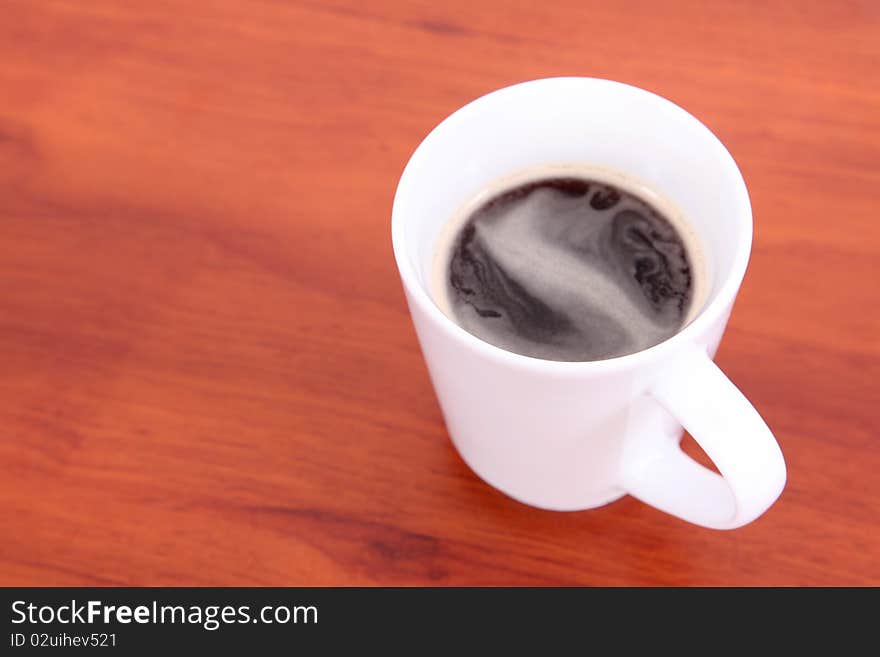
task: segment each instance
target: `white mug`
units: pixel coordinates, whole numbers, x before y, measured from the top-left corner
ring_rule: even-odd
[[[489,484],[523,503],[552,510],[578,510],[601,506],[627,494],[680,518],[709,528],[733,529],[755,520],[779,497],[786,480],[785,462],[773,434],[751,404],[712,361],[746,270],[752,239],[751,207],[745,183],[731,155],[711,131],[689,113],[662,97],[626,84],[591,78],[550,78],[510,86],[477,99],[446,118],[418,146],[402,174],[394,201],[392,219],[393,249],[419,342],[453,443],[472,470]],[[630,174],[678,205],[697,234],[709,267],[708,293],[701,310],[687,326],[662,343],[631,355],[590,362],[558,362],[531,358],[492,346],[459,327],[440,310],[430,291],[433,250],[441,229],[464,203],[504,175],[541,165],[585,162]],[[692,460],[679,448],[684,426],[713,461],[721,476]]]

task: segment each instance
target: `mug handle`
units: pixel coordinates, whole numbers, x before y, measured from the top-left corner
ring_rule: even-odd
[[[678,441],[649,431],[634,432],[637,436],[625,444],[622,459],[622,486],[628,493],[650,505],[695,524],[716,529],[734,529],[753,521],[771,506],[782,492],[786,479],[786,467],[780,448],[765,422],[751,404],[702,349],[693,348],[676,358],[675,364],[648,388],[648,393],[686,429],[712,460],[722,476],[697,463],[681,450]]]

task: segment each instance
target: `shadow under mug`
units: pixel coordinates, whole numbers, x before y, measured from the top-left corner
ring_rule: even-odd
[[[419,342],[453,443],[472,470],[484,480],[520,502],[552,510],[580,510],[602,505],[627,494],[692,523],[718,529],[737,528],[757,518],[779,497],[786,481],[785,463],[775,439],[755,409],[712,361],[746,270],[752,239],[752,214],[746,186],[732,157],[710,130],[684,110],[664,98],[627,84],[592,78],[550,78],[516,84],[481,97],[448,116],[420,144],[406,166],[397,188],[392,215],[393,249]],[[518,355],[485,343],[450,320],[432,300],[430,286],[434,244],[444,225],[464,202],[503,176],[542,164],[587,163],[619,170],[643,182],[679,206],[697,234],[708,265],[708,291],[702,309],[690,323],[671,338],[648,349],[622,357],[590,362],[555,362]],[[679,448],[684,426],[715,464],[721,476],[692,460]]]

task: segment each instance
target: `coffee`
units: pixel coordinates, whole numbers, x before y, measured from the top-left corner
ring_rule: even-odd
[[[523,355],[558,361],[593,361],[631,354],[657,344],[677,333],[699,309],[705,276],[693,233],[672,204],[623,175],[603,169],[565,166],[543,168],[505,179],[487,189],[452,219],[436,245],[433,290],[438,306],[461,327],[490,344]]]

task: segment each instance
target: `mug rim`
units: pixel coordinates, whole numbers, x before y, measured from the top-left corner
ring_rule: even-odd
[[[595,77],[566,76],[533,79],[497,89],[468,102],[438,123],[418,145],[408,160],[397,185],[392,208],[392,246],[399,272],[411,303],[416,304],[423,313],[464,347],[477,351],[482,356],[508,366],[556,374],[582,374],[621,370],[636,366],[640,361],[653,360],[674,352],[698,341],[698,336],[717,321],[733,301],[743,280],[750,256],[753,236],[753,215],[747,188],[740,169],[724,144],[705,124],[678,105],[658,94],[626,83]],[[428,156],[431,145],[440,138],[445,127],[480,109],[488,99],[511,94],[524,87],[561,85],[582,84],[600,86],[613,86],[652,101],[679,115],[702,130],[716,147],[723,166],[732,170],[736,196],[740,197],[744,211],[739,222],[740,239],[730,270],[714,298],[702,308],[690,323],[660,343],[633,353],[606,359],[587,361],[556,361],[519,354],[488,343],[467,331],[442,312],[421,283],[406,252],[401,200],[421,161]]]

